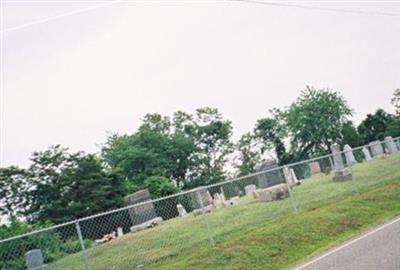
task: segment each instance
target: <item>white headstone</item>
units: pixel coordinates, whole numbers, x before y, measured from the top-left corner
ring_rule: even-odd
[[[366,161],[368,161],[372,160],[370,153],[370,151],[366,148],[368,147],[363,147],[362,151],[364,155]]]
[[[295,186],[298,182],[298,180],[294,172],[294,170],[286,166],[284,166],[283,171],[285,178],[286,182],[290,187]]]
[[[177,209],[180,217],[186,217],[188,215],[186,210],[181,204],[177,204]]]
[[[252,184],[253,185],[249,185],[245,187],[245,195],[248,196],[252,196],[253,192],[257,189],[256,185]]]
[[[333,156],[334,169],[337,170],[341,170],[345,168],[343,161],[342,154],[340,148],[341,147],[337,144],[333,144],[331,147],[331,151]]]
[[[117,236],[119,237],[123,236],[123,228],[122,227],[118,227],[117,230]]]
[[[385,154],[384,153],[382,145],[380,141],[378,140],[379,141],[374,141],[369,144],[369,145],[371,149],[372,155],[374,158],[378,158]]]
[[[352,165],[357,163],[356,159],[355,158],[351,147],[347,144],[344,146],[345,156],[347,165]]]
[[[385,144],[387,148],[389,154],[395,154],[399,152],[399,150],[397,148],[396,144],[391,136],[389,136],[385,138]]]
[[[41,268],[45,267],[42,253],[40,249],[36,249],[26,252],[25,255],[26,265],[28,270],[39,269],[43,269]]]

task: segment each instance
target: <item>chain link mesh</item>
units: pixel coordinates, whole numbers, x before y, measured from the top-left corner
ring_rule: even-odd
[[[400,173],[395,170],[400,164],[400,139],[382,141],[318,158],[284,166],[271,168],[251,175],[157,199],[144,201],[126,207],[22,235],[0,240],[0,270],[27,269],[26,254],[33,250],[39,250],[48,269],[131,269],[142,268],[151,269],[161,268],[164,263],[175,260],[182,254],[193,252],[211,252],[213,246],[223,244],[235,236],[246,234],[277,219],[291,215],[295,212],[316,208],[400,178]],[[188,261],[184,264],[195,263]]]

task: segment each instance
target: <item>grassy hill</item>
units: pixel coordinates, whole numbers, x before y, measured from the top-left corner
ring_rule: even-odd
[[[240,198],[239,205],[217,210],[208,216],[216,243],[216,247],[212,249],[208,240],[206,228],[202,217],[175,218],[167,221],[161,226],[134,234],[128,234],[113,241],[87,250],[93,270],[164,269],[284,269],[367,229],[400,214],[400,155],[356,165],[353,169],[355,180],[341,183],[332,182],[332,175],[321,174],[310,178],[293,190],[294,201],[288,199],[267,203],[260,203],[249,197]],[[49,266],[48,269],[85,269],[81,254],[74,254],[57,261]],[[293,204],[297,206],[298,211],[294,213]]]

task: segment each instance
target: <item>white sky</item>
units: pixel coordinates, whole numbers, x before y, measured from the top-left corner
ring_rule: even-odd
[[[341,91],[356,112],[353,120],[357,123],[369,113],[380,107],[393,113],[390,101],[393,90],[400,87],[400,17],[371,16],[239,3],[218,2],[154,3],[120,3],[20,29],[4,32],[3,49],[4,86],[2,105],[3,121],[1,157],[3,166],[14,165],[26,166],[31,152],[59,143],[72,149],[94,152],[100,149],[96,145],[105,141],[107,131],[126,133],[134,132],[144,114],[152,111],[170,115],[178,109],[190,112],[202,106],[218,107],[225,117],[233,121],[235,138],[252,129],[257,119],[267,115],[268,108],[288,106],[307,84],[320,88],[328,87]],[[9,29],[39,20],[88,7],[89,3],[19,3],[8,1],[4,5],[4,28]],[[319,3],[311,2],[306,5],[400,13],[400,3]]]

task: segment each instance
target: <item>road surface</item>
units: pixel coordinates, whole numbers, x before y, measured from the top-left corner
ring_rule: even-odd
[[[323,254],[296,268],[296,270],[400,270],[400,218],[397,218],[357,238],[346,243]]]

